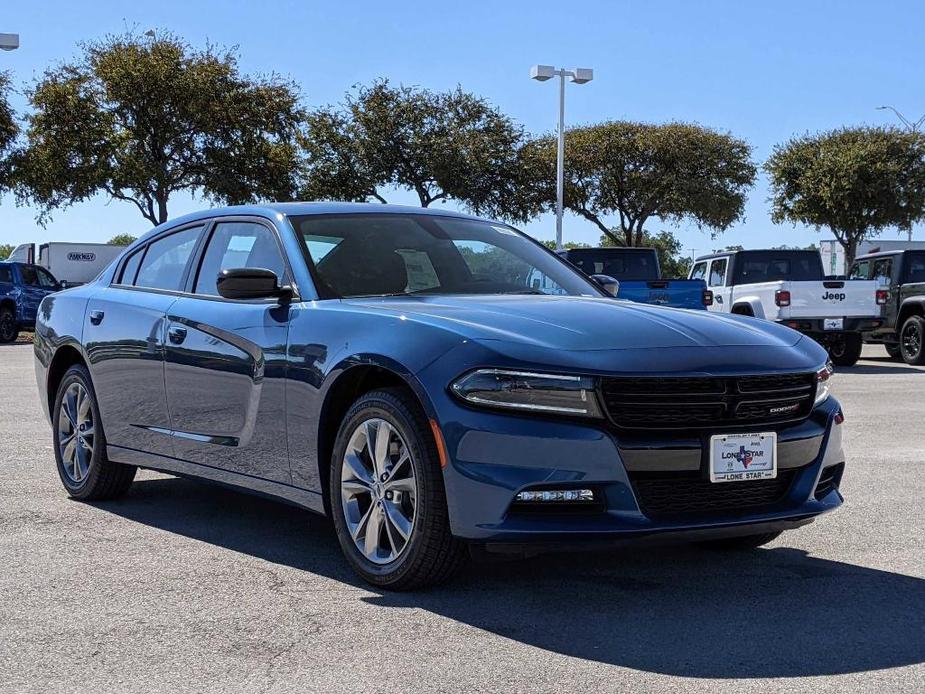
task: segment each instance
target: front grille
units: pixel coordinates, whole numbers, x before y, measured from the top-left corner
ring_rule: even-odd
[[[820,500],[838,487],[844,466],[843,462],[823,469],[814,492],[814,496],[816,500]]]
[[[601,380],[601,393],[604,405],[611,420],[616,426],[629,429],[684,429],[742,425],[769,424],[797,421],[808,416],[812,408],[816,386],[815,373],[728,377],[608,377]]]
[[[657,520],[704,514],[717,515],[734,515],[778,504],[785,498],[799,469],[779,470],[775,479],[719,483],[714,483],[702,478],[699,472],[683,473],[679,472],[635,473],[630,477],[640,509],[647,517]]]

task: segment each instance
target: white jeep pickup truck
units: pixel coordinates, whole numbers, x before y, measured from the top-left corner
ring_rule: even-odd
[[[709,310],[752,316],[781,323],[810,336],[825,347],[836,365],[851,366],[859,359],[862,346],[862,332],[874,331],[882,322],[882,307],[888,299],[888,293],[875,281],[825,279],[820,253],[810,250],[744,250],[714,254],[697,258],[689,274],[690,279],[704,279],[714,298]]]

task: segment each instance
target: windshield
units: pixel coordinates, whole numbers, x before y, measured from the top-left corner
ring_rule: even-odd
[[[601,292],[565,262],[516,231],[506,226],[461,218],[410,214],[364,214],[349,214],[292,216],[290,221],[301,239],[322,298],[424,294],[535,294],[601,296]]]
[[[597,249],[577,249],[567,251],[567,259],[588,275],[595,274],[605,274],[620,280],[638,281],[659,279],[659,271],[656,254],[649,250]]]

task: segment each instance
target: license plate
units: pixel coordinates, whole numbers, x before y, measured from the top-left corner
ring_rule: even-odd
[[[710,482],[733,482],[776,478],[777,470],[776,448],[777,434],[773,432],[715,435],[710,438]]]
[[[828,331],[831,330],[843,330],[844,320],[843,318],[827,318],[823,320],[823,329]]]

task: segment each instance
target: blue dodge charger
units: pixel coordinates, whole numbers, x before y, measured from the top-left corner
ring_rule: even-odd
[[[390,589],[411,589],[447,580],[476,546],[480,551],[521,553],[679,539],[729,549],[757,547],[843,503],[839,490],[844,464],[840,405],[829,394],[830,367],[822,347],[788,328],[746,317],[656,307],[614,300],[602,287],[522,233],[504,224],[448,212],[365,204],[291,203],[206,210],[163,224],[134,243],[95,282],[48,296],[40,306],[34,341],[39,392],[52,425],[58,473],[69,496],[86,501],[125,495],[139,467],[199,478],[282,499],[331,516],[343,554],[364,580]]]

